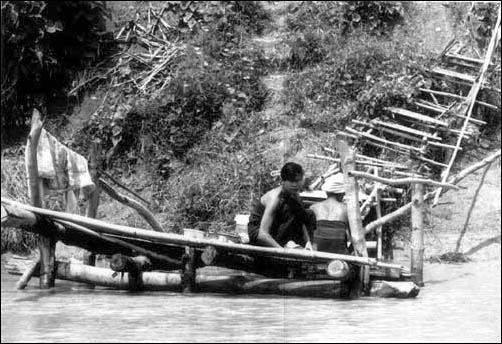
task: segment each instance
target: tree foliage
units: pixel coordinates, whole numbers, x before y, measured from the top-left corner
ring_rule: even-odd
[[[104,1],[4,1],[1,6],[2,24],[2,99],[1,103],[2,117],[2,137],[9,134],[10,129],[23,126],[33,106],[44,107],[46,98],[63,91],[73,77],[73,71],[86,67],[102,56],[105,52],[100,42],[106,37],[106,20],[108,13]]]

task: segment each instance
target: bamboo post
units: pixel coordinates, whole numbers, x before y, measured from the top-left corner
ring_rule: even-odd
[[[99,182],[98,167],[100,160],[101,146],[96,142],[92,142],[89,154],[89,170],[92,180],[95,185],[95,188],[90,195],[88,201],[86,211],[86,216],[92,218],[96,218],[99,204],[99,199],[100,187]]]
[[[28,184],[32,206],[43,208],[43,194],[42,183],[38,176],[37,149],[43,126],[40,112],[35,108],[32,115],[31,128],[28,138],[25,155],[25,160],[28,177]],[[39,235],[40,263],[40,289],[46,289],[54,287],[55,281],[55,245],[56,241],[53,236],[49,236]]]
[[[196,255],[195,248],[186,246],[185,253],[182,260],[183,261],[182,274],[181,276],[183,292],[186,293],[191,293],[195,292],[197,287],[196,282]]]
[[[352,243],[357,256],[368,257],[364,231],[362,223],[358,197],[358,189],[359,187],[356,178],[349,175],[355,169],[356,157],[356,151],[350,147],[347,141],[347,136],[339,132],[336,136],[336,142],[337,150],[340,154],[341,162],[341,167],[344,174],[345,190],[347,201],[348,216]],[[361,284],[362,291],[365,292],[369,285],[369,267],[363,266],[360,270],[360,277],[359,281]]]
[[[416,284],[421,287],[424,285],[423,280],[423,264],[424,242],[424,191],[423,193],[424,188],[423,184],[413,184],[412,217],[412,227],[411,250],[411,265],[410,270],[413,275],[413,279]]]
[[[376,230],[377,238],[377,260],[381,260],[382,258],[382,225],[378,226]],[[381,218],[381,202],[380,204],[381,196],[381,189],[379,184],[377,183],[375,186],[376,190],[377,188],[376,195],[376,211],[377,219]],[[374,174],[377,178],[378,176],[378,169],[374,169]]]
[[[91,143],[88,160],[89,168],[89,172],[92,180],[94,184],[94,190],[91,192],[87,201],[86,216],[92,218],[96,218],[98,210],[100,189],[99,182],[99,176],[97,171],[100,161],[101,146],[95,140]],[[92,252],[86,251],[83,257],[83,264],[91,266],[96,266],[96,254]],[[89,287],[94,288],[94,285],[89,285]]]
[[[456,244],[455,253],[458,253],[460,249],[461,243],[462,240],[467,230],[470,218],[476,202],[478,196],[484,182],[486,176],[492,164],[488,164],[490,165],[487,165],[483,173],[478,186],[475,192],[469,209],[467,215],[464,225]]]

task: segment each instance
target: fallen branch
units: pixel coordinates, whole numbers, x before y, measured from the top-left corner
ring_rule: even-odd
[[[98,168],[97,171],[100,172],[98,173],[107,177],[118,186],[123,189],[129,192],[139,199],[146,203],[148,205],[150,205],[150,202],[149,202],[136,193],[130,189],[123,185],[119,182],[112,176],[104,171]]]
[[[99,184],[102,189],[111,197],[124,204],[132,208],[138,212],[147,222],[155,231],[161,232],[165,232],[161,225],[157,221],[152,213],[140,203],[130,198],[119,193],[111,187],[111,186],[101,179],[99,179]]]

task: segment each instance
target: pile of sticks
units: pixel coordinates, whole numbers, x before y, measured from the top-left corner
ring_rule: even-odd
[[[110,86],[114,88],[120,88],[124,93],[149,95],[153,97],[159,96],[161,91],[165,89],[171,79],[172,71],[171,67],[184,53],[186,45],[178,42],[169,42],[168,32],[173,29],[162,17],[166,8],[153,9],[150,4],[147,13],[141,15],[136,12],[136,19],[128,22],[121,27],[115,37],[116,41],[124,44],[123,49],[112,57],[112,66],[104,70],[97,70],[68,93],[73,95],[84,86],[99,79],[106,79],[111,80]]]

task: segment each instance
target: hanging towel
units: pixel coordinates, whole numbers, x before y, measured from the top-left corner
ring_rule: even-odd
[[[56,185],[56,172],[66,177],[63,185],[59,185],[59,188],[72,190],[85,189],[85,193],[93,190],[95,186],[89,173],[87,160],[79,154],[69,149],[61,143],[44,129],[42,129],[37,150],[37,160],[39,177],[43,179],[47,179],[51,180],[51,185]],[[56,160],[56,166],[53,165]]]

